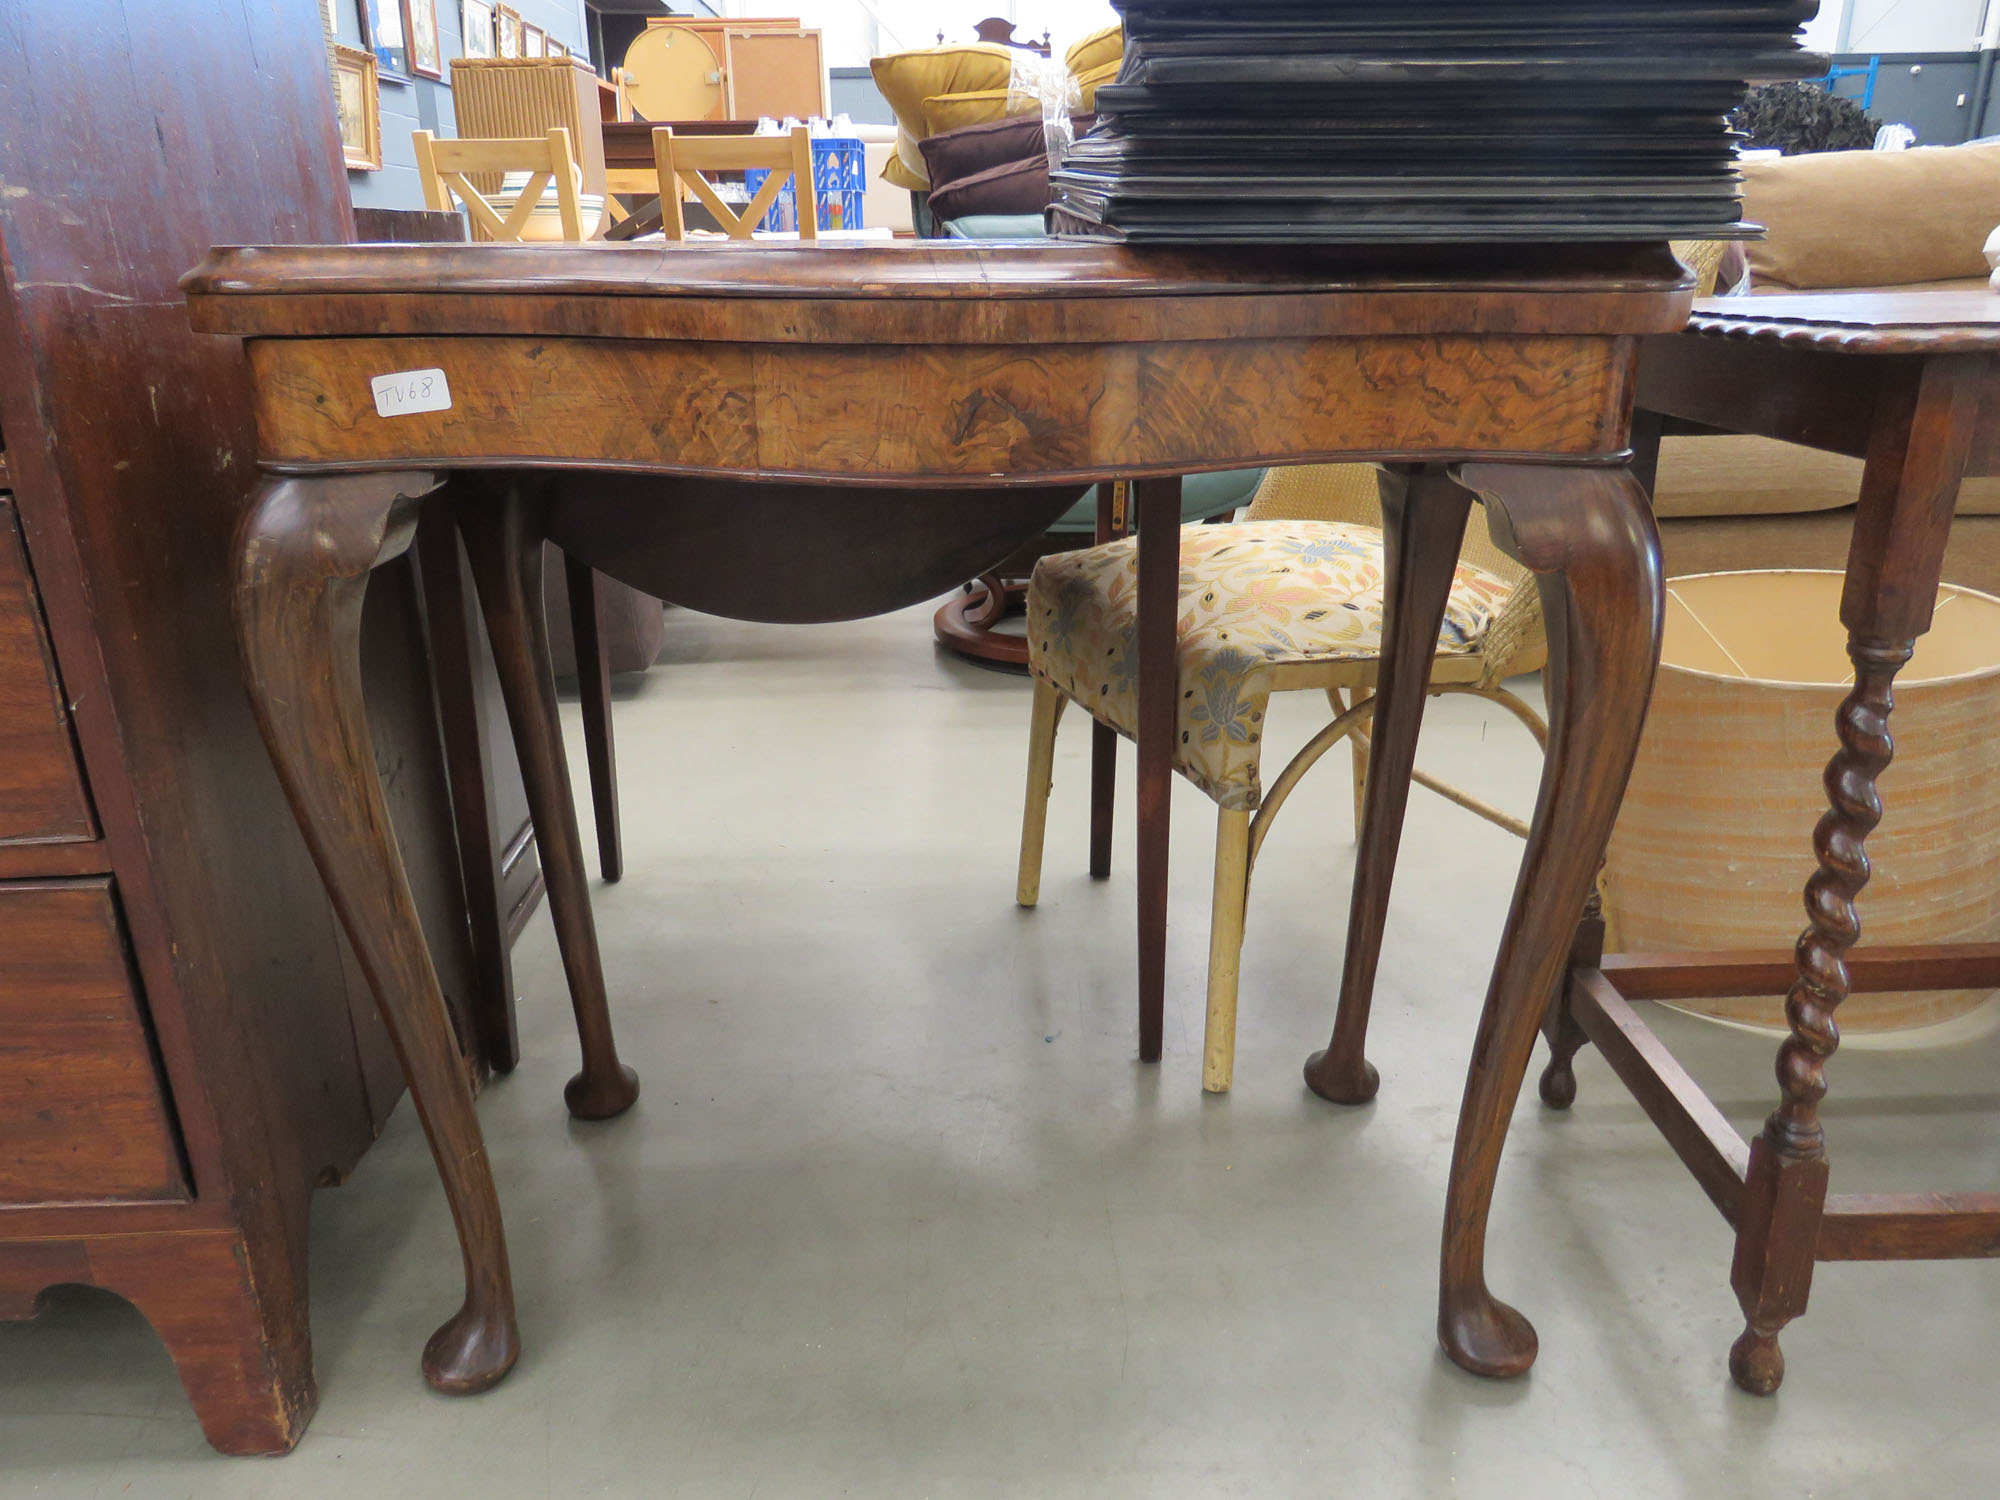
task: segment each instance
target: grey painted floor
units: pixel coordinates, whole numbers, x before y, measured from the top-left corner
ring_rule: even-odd
[[[1204,1100],[1198,1088],[1210,843],[1209,804],[1177,785],[1167,1059],[1135,1065],[1129,801],[1112,882],[1083,877],[1086,733],[1065,726],[1042,909],[1023,914],[1011,899],[1028,696],[1021,682],[939,659],[921,611],[854,626],[786,631],[675,617],[667,661],[617,706],[630,874],[597,901],[624,1046],[646,1081],[636,1112],[609,1126],[570,1125],[559,1100],[575,1054],[546,919],[522,943],[524,1066],[481,1102],[507,1212],[527,1353],[500,1391],[464,1402],[429,1395],[416,1368],[424,1334],[455,1305],[458,1256],[407,1107],[349,1185],[318,1198],[311,1287],[322,1405],[298,1452],[283,1461],[220,1461],[205,1448],[161,1348],[131,1310],[97,1294],[61,1292],[37,1323],[0,1328],[0,1495],[59,1497],[941,1497],[1937,1497],[1993,1494],[2000,1471],[2000,1267],[1977,1264],[1825,1267],[1775,1401],[1736,1394],[1722,1362],[1737,1329],[1724,1226],[1592,1054],[1570,1116],[1522,1104],[1492,1229],[1493,1284],[1537,1321],[1544,1351],[1531,1377],[1506,1385],[1465,1377],[1435,1352],[1431,1326],[1442,1187],[1470,1036],[1519,851],[1507,836],[1418,791],[1376,1012],[1377,1103],[1343,1112],[1304,1094],[1298,1066],[1327,1033],[1352,857],[1344,765],[1308,782],[1270,844],[1252,896],[1236,1093]],[[1849,1048],[1831,1070],[1838,1187],[2000,1187],[2000,1040],[1978,1036],[1926,1051]],[[1434,706],[1425,762],[1525,811],[1537,766],[1519,729],[1449,700]],[[1662,1026],[1746,1130],[1772,1102],[1769,1042],[1684,1019]],[[1273,744],[1303,742],[1315,707],[1297,695],[1274,715]]]

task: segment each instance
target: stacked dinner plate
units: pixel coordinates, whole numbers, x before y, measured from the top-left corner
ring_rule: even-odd
[[[1796,30],[1817,11],[1817,0],[1113,0],[1124,14],[1128,46],[1120,79],[1098,92],[1098,125],[1075,145],[1054,177],[1057,233],[1163,243],[1273,243],[1614,240],[1740,235],[1734,139],[1724,118],[1754,80],[1811,77],[1826,65],[1797,46]]]

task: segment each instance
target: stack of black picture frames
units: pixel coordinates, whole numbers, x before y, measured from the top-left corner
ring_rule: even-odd
[[[1119,79],[1097,93],[1098,124],[1073,146],[1056,175],[1052,226],[1058,234],[1159,243],[1367,243],[1657,239],[1741,235],[1735,144],[1725,118],[1753,82],[1823,73],[1826,60],[1802,51],[1795,36],[1818,0],[1115,0],[1125,19],[1127,52]]]

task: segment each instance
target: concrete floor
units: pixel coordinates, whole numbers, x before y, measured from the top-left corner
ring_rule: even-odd
[[[1042,909],[1011,902],[1027,710],[1025,683],[938,657],[922,611],[857,625],[793,631],[674,616],[666,661],[617,705],[629,875],[596,899],[623,1045],[646,1087],[634,1113],[606,1126],[568,1123],[559,1098],[575,1052],[546,918],[519,949],[525,1064],[480,1104],[508,1218],[526,1354],[498,1392],[459,1402],[430,1395],[416,1368],[425,1333],[455,1305],[459,1258],[408,1108],[348,1185],[317,1199],[311,1286],[321,1408],[297,1453],[282,1461],[220,1460],[207,1451],[159,1343],[122,1302],[61,1291],[36,1323],[0,1327],[0,1495],[254,1497],[1037,1497],[1935,1497],[1991,1495],[2000,1476],[2000,1268],[1977,1263],[1822,1267],[1780,1398],[1758,1401],[1729,1386],[1723,1356],[1738,1329],[1725,1227],[1593,1053],[1569,1116],[1522,1103],[1491,1232],[1492,1283],[1537,1321],[1543,1354],[1531,1377],[1502,1385],[1462,1375],[1435,1351],[1432,1320],[1442,1188],[1471,1033],[1519,852],[1510,838],[1417,791],[1376,1008],[1377,1103],[1341,1111],[1305,1094],[1298,1067],[1327,1034],[1352,861],[1345,766],[1308,781],[1270,843],[1253,892],[1235,1094],[1199,1094],[1211,807],[1177,783],[1167,1056],[1158,1069],[1135,1064],[1129,799],[1121,806],[1120,873],[1104,885],[1083,876],[1087,733],[1064,726]],[[2000,1039],[1976,1025],[1952,1046],[1845,1050],[1831,1070],[1837,1187],[2000,1187]],[[1538,765],[1519,730],[1462,699],[1433,706],[1424,762],[1525,811]],[[1768,1041],[1673,1016],[1661,1028],[1747,1132],[1773,1102]],[[1305,740],[1316,705],[1296,694],[1273,714],[1273,746]]]

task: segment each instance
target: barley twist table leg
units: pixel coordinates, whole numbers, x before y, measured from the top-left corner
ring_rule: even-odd
[[[1818,866],[1806,889],[1809,926],[1796,945],[1798,973],[1786,1005],[1792,1030],[1776,1060],[1782,1100],[1753,1144],[1730,1278],[1747,1324],[1729,1354],[1732,1377],[1747,1392],[1769,1395],[1784,1379],[1780,1331],[1807,1309],[1830,1171],[1818,1107],[1827,1090],[1825,1068],[1839,1041],[1834,1014],[1850,988],[1844,957],[1861,936],[1857,899],[1870,877],[1864,841],[1883,816],[1877,783],[1894,750],[1889,730],[1895,678],[1930,625],[1959,483],[1968,463],[1986,375],[1984,357],[1946,354],[1907,363],[1878,389],[1841,608],[1855,670],[1855,686],[1835,716],[1840,746],[1824,776],[1829,805],[1813,836]]]

